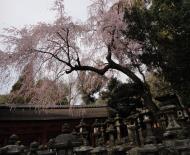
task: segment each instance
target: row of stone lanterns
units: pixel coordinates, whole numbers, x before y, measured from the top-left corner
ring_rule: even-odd
[[[147,111],[137,114],[131,115],[126,119],[121,119],[117,113],[116,118],[109,118],[103,122],[100,123],[97,119],[94,122],[91,127],[92,134],[94,137],[94,147],[90,146],[89,139],[90,132],[88,131],[89,127],[82,118],[79,124],[76,128],[79,132],[77,133],[75,129],[71,134],[68,124],[64,124],[62,129],[63,133],[55,138],[50,140],[48,144],[48,149],[39,151],[38,143],[35,142],[31,143],[30,149],[27,155],[37,155],[41,154],[52,155],[74,155],[106,155],[110,154],[110,152],[114,155],[125,155],[127,151],[129,155],[131,153],[134,151],[139,152],[139,155],[142,155],[150,153],[154,155],[158,154],[158,152],[163,150],[167,152],[166,148],[168,148],[176,146],[177,142],[183,143],[184,145],[185,151],[190,148],[190,140],[186,137],[181,137],[179,136],[184,135],[181,124],[178,123],[175,116],[176,108],[174,105],[166,105],[168,106],[161,107],[159,115],[161,116],[157,123],[151,119],[151,114]],[[7,146],[1,149],[3,155],[7,155],[11,153],[17,155],[22,155],[23,147],[16,144],[17,139],[16,136],[12,136],[9,141],[11,146]],[[163,135],[164,139],[162,144],[157,144],[157,140],[154,134],[153,130],[161,127],[164,131]],[[128,133],[126,137],[122,133],[122,126],[125,125],[127,130],[125,131]],[[181,138],[179,142],[178,139]],[[139,143],[141,145],[139,148]],[[182,119],[182,117],[179,118]]]
[[[181,131],[181,126],[177,122],[174,115],[175,110],[175,106],[170,106],[161,108],[161,116],[158,122],[153,122],[148,112],[146,110],[144,113],[136,114],[128,119],[123,121],[117,113],[116,118],[109,118],[103,123],[99,123],[96,119],[92,126],[93,128],[93,132],[95,139],[95,149],[87,145],[89,143],[85,143],[88,134],[86,129],[87,125],[82,121],[79,125],[79,130],[81,134],[85,141],[84,142],[85,145],[81,147],[75,149],[75,153],[78,155],[93,154],[106,154],[110,152],[114,152],[114,155],[120,154],[118,155],[126,154],[126,151],[130,150],[131,148],[135,148],[138,144],[141,144],[141,148],[138,151],[145,154],[148,153],[156,154],[157,153],[165,147],[162,145],[158,145],[156,137],[154,136],[153,129],[156,129],[162,127],[165,131],[163,135],[165,139],[169,139],[174,133],[179,134]],[[127,138],[122,137],[121,131],[121,127],[124,123],[127,127],[127,134],[128,132]],[[106,134],[108,140],[107,144],[106,142],[105,134]],[[167,116],[168,124],[166,121],[165,116]],[[144,130],[147,136],[143,135]],[[143,123],[144,127],[141,126]],[[140,138],[140,143],[138,141]],[[129,151],[130,152],[133,150]]]

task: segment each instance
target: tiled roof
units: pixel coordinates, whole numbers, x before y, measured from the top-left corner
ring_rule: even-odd
[[[72,119],[91,118],[103,118],[108,117],[111,111],[112,111],[107,105],[89,106],[72,106],[74,107],[66,106],[59,106],[43,107],[27,105],[10,105],[12,106],[6,105],[1,105],[0,108],[0,120],[3,121],[25,120],[57,120]]]

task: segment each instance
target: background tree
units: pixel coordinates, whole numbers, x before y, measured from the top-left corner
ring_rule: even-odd
[[[82,101],[87,105],[90,104],[95,104],[97,97],[96,99],[95,94],[99,92],[105,85],[107,81],[106,77],[100,76],[97,74],[93,72],[80,72],[78,78],[77,84],[77,88],[81,96]]]
[[[182,99],[184,104],[187,103],[189,91],[189,86],[190,76],[186,74],[188,72],[190,65],[190,45],[190,28],[190,22],[189,18],[190,12],[190,5],[183,2],[186,2],[181,0],[177,1],[173,0],[170,1],[166,0],[158,1],[154,0],[156,1],[152,1],[152,6],[148,9],[138,8],[134,7],[132,12],[126,11],[125,17],[128,22],[129,19],[135,23],[130,25],[129,24],[131,31],[125,31],[126,35],[143,43],[142,61],[144,63],[148,66],[148,69],[153,71],[157,70],[157,74],[159,73],[164,76],[166,81],[170,82],[172,88]]]
[[[157,54],[160,48],[159,43],[156,38],[159,36],[158,30],[162,30],[151,11],[155,12],[157,4],[154,0],[151,9],[147,9],[143,3],[126,3],[122,1],[115,3],[113,1],[99,0],[94,1],[90,8],[90,17],[86,25],[75,23],[68,17],[64,13],[64,6],[62,0],[57,0],[55,4],[55,8],[59,13],[56,21],[52,24],[41,23],[37,25],[27,28],[26,27],[20,30],[16,29],[7,29],[10,35],[3,35],[4,42],[8,44],[6,53],[1,53],[1,66],[4,66],[17,63],[17,67],[22,66],[22,67],[32,61],[36,71],[41,70],[45,73],[50,72],[49,76],[53,74],[61,76],[65,73],[69,74],[75,71],[90,71],[95,72],[100,75],[105,75],[111,71],[115,70],[122,73],[130,78],[142,91],[142,97],[145,103],[151,110],[156,111],[157,107],[152,100],[152,96],[144,75],[145,64],[149,64],[152,68],[155,64],[160,65],[160,62],[165,62],[159,54]],[[153,63],[147,63],[150,57],[153,58],[152,55],[159,59]],[[79,42],[88,47],[86,52],[79,45]],[[126,5],[126,11],[124,17],[124,9]]]
[[[147,81],[149,84],[150,88],[153,98],[154,99],[158,97],[165,96],[167,96],[175,94],[175,92],[172,88],[171,83],[167,81],[163,75],[158,73],[150,72],[148,73],[147,73],[146,77]],[[160,106],[158,101],[156,100],[154,100],[155,103]]]
[[[10,35],[4,35],[4,42],[8,44],[6,54],[2,53],[3,58],[1,64],[4,66],[17,63],[17,67],[24,66],[30,62],[33,62],[35,70],[43,69],[43,72],[49,72],[61,75],[65,73],[69,74],[74,71],[92,71],[98,73],[99,75],[103,75],[110,70],[116,70],[123,73],[140,86],[144,93],[143,98],[148,107],[154,111],[158,109],[153,102],[149,88],[145,80],[142,70],[142,65],[138,58],[142,47],[141,43],[124,36],[123,32],[126,27],[128,27],[128,23],[123,22],[123,13],[124,4],[119,2],[111,7],[107,1],[95,0],[91,7],[91,14],[88,25],[82,25],[72,22],[70,18],[65,16],[64,11],[63,0],[57,0],[55,4],[55,9],[59,12],[58,17],[53,24],[46,24],[42,23],[28,28],[24,28],[20,30],[14,28],[12,29],[7,29],[7,31]],[[84,38],[89,48],[91,47],[87,54],[79,48],[78,42]],[[138,71],[143,78],[136,75]],[[131,10],[131,6],[127,9]],[[95,48],[96,52],[93,52]]]
[[[109,106],[116,110],[121,116],[125,116],[129,115],[133,110],[133,113],[136,109],[137,108],[143,107],[142,98],[143,91],[136,83],[132,82],[124,83],[120,81],[116,78],[111,78],[108,83],[106,89],[100,93],[100,98],[106,102],[107,102]]]
[[[9,95],[8,95],[9,97],[9,101],[8,99],[7,103],[17,103],[22,104],[30,102],[31,96],[31,90],[33,89],[34,85],[34,80],[33,69],[33,65],[34,64],[30,63],[25,66],[24,67],[19,78],[16,82],[12,87],[12,89]]]
[[[165,78],[161,74],[157,73],[148,73],[147,77],[146,75],[147,81],[148,82],[150,86],[151,92],[154,98],[156,97],[163,96],[168,94],[172,94],[175,93],[173,89],[172,91],[171,84],[168,82],[167,82]]]
[[[181,97],[182,103],[189,106],[190,80],[190,75],[186,73],[188,73],[190,65],[190,18],[189,20],[190,12],[190,5],[186,5],[184,2],[186,1],[172,1],[170,2],[164,1],[163,4],[157,3],[155,4],[155,8],[153,9],[157,9],[157,7],[162,7],[159,14],[155,17],[160,20],[159,26],[159,28],[160,26],[162,31],[160,33],[162,34],[159,41],[159,47],[161,55],[163,59],[162,66],[161,66],[163,73],[165,77],[171,84],[173,89],[175,90],[176,94]],[[165,18],[161,17],[165,15]]]
[[[9,100],[9,95],[0,95],[0,104],[6,104]]]
[[[47,104],[51,105],[52,104],[61,105],[65,105],[69,104],[69,98],[70,92],[67,86],[67,85],[60,81],[61,82],[57,82],[57,81],[45,78],[38,81],[37,82],[35,86],[32,91],[32,96],[30,102],[33,103],[41,103],[43,105],[47,105]]]

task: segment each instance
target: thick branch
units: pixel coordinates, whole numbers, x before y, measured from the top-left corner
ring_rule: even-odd
[[[116,63],[115,63],[112,59],[111,64],[112,69],[116,69],[116,70],[120,71],[126,75],[135,82],[141,85],[145,85],[144,84],[139,77],[134,74],[131,70],[126,67],[124,67]]]
[[[151,97],[149,88],[147,87],[146,83],[142,83],[144,82],[129,69],[126,67],[120,65],[114,62],[109,55],[112,52],[110,51],[108,52],[108,56],[109,60],[107,65],[100,69],[99,69],[95,67],[90,66],[80,65],[80,60],[78,60],[79,62],[79,64],[74,66],[70,64],[71,63],[65,61],[61,59],[56,55],[49,52],[42,51],[38,50],[35,51],[39,52],[49,54],[56,59],[61,62],[67,65],[67,66],[71,68],[65,72],[68,74],[74,71],[91,71],[95,72],[100,75],[104,75],[109,69],[114,69],[120,71],[126,75],[133,80],[133,81],[141,86],[143,86],[142,87],[144,91],[144,97],[143,97],[145,102],[148,106],[148,107],[154,111],[157,111],[157,107],[156,106],[153,102]]]
[[[73,71],[92,71],[97,73],[101,75],[103,75],[110,69],[110,65],[109,64],[104,67],[105,68],[100,69],[90,66],[85,66],[79,65],[81,66],[75,65],[77,66],[71,67],[71,69],[65,72],[68,74],[71,73]]]

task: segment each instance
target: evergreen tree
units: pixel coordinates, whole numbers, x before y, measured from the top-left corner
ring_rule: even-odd
[[[126,22],[130,23],[128,27],[130,27],[123,33],[127,36],[138,42],[142,42],[142,53],[140,56],[142,63],[146,64],[149,70],[155,71],[159,74],[162,74],[165,78],[165,80],[169,82],[176,93],[181,97],[184,104],[188,104],[190,89],[190,75],[186,73],[188,73],[190,65],[190,15],[190,5],[184,1],[180,0],[176,1],[177,0],[153,0],[150,8],[134,7],[130,13],[127,9],[125,13],[125,18]]]
[[[103,91],[101,94],[101,98],[105,99],[103,100],[107,99],[108,103],[108,105],[114,109],[122,116],[126,116],[130,114],[130,112],[134,110],[138,107],[142,107],[142,93],[143,91],[141,87],[135,83],[131,82],[127,83],[123,83],[117,79],[116,78],[112,78],[108,83],[107,87],[107,91]]]

